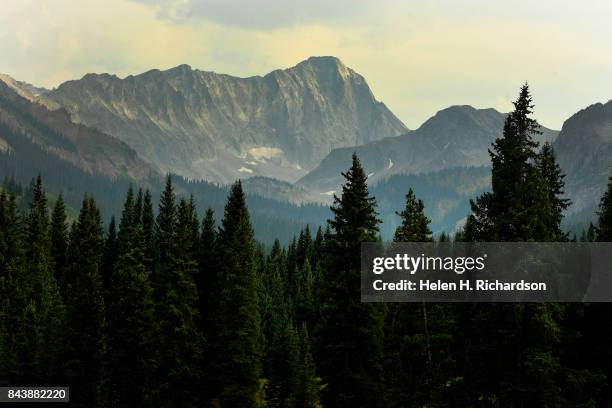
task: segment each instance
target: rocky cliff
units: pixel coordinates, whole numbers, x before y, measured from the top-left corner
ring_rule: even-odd
[[[401,134],[407,130],[400,120],[395,117],[384,104],[376,100],[364,78],[333,57],[312,57],[289,69],[274,71],[262,77],[241,78],[193,69],[185,64],[165,71],[153,70],[139,75],[122,78],[106,74],[89,74],[79,80],[66,82],[43,96],[41,100],[52,108],[61,106],[69,112],[73,120],[101,130],[123,140],[137,151],[143,158],[163,172],[173,172],[193,178],[222,182],[258,175],[293,181],[314,167],[334,148],[357,145]]]
[[[62,109],[51,111],[44,107],[23,97],[3,81],[0,81],[0,153],[17,155],[26,160],[32,160],[26,152],[17,151],[16,145],[24,146],[23,141],[39,146],[42,150],[91,174],[102,174],[112,178],[128,177],[134,180],[143,180],[156,175],[152,168],[140,158],[134,150],[116,138],[79,124],[72,123],[67,112]],[[31,167],[36,167],[38,163],[31,163]],[[11,138],[7,137],[10,132]]]
[[[558,137],[553,146],[559,163],[566,175],[566,189],[573,202],[569,210],[573,212],[586,211],[590,213],[595,209],[607,184],[607,178],[612,168],[612,100],[604,104],[598,103],[590,106],[578,112],[566,120]]]

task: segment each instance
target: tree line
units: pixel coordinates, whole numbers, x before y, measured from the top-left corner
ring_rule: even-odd
[[[119,219],[112,218],[105,230],[96,200],[86,195],[76,219],[69,223],[61,195],[50,210],[40,176],[31,186],[26,210],[20,209],[13,188],[4,188],[0,194],[0,385],[68,385],[73,406],[125,407],[144,406],[183,407],[442,407],[611,406],[612,394],[612,327],[607,304],[504,303],[484,304],[373,304],[360,302],[360,243],[381,240],[375,200],[368,191],[367,176],[355,155],[341,191],[333,203],[328,228],[311,231],[307,225],[286,248],[277,241],[268,248],[256,242],[241,182],[233,184],[219,220],[210,208],[201,218],[194,199],[178,196],[169,176],[155,210],[151,191],[128,189]],[[459,241],[569,241],[560,226],[568,201],[563,198],[563,177],[549,144],[539,147],[532,138],[539,126],[531,116],[534,107],[525,84],[492,151],[492,190],[474,200],[465,227],[451,238]],[[423,202],[409,189],[394,241],[433,242]],[[612,176],[599,207],[598,222],[585,231],[584,240],[612,241]],[[443,233],[437,240],[447,241],[452,237]]]

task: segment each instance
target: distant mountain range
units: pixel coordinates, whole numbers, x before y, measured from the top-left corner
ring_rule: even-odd
[[[576,223],[583,223],[592,218],[607,184],[607,180],[612,168],[612,100],[605,104],[599,103],[590,106],[578,112],[565,121],[561,131],[553,146],[559,163],[566,175],[566,190],[573,203],[569,210],[577,215]]]
[[[185,64],[165,71],[154,70],[122,79],[110,74],[88,74],[79,80],[69,81],[38,98],[50,108],[64,107],[75,121],[101,130],[126,142],[162,173],[171,172],[191,178],[227,183],[239,178],[266,176],[283,180],[294,181],[316,165],[332,148],[356,145],[400,134],[407,130],[400,120],[382,103],[376,100],[364,78],[334,57],[313,57],[288,69],[274,71],[262,77],[241,78],[193,69]]]
[[[325,195],[337,190],[343,181],[340,172],[349,167],[352,153],[356,151],[369,175],[370,184],[375,184],[396,174],[423,174],[458,167],[475,167],[491,165],[488,150],[495,139],[501,136],[506,115],[492,109],[476,109],[470,106],[453,106],[438,112],[417,129],[400,136],[369,143],[356,147],[336,149],[323,159],[320,165],[296,183]],[[553,141],[559,132],[542,127],[542,135],[537,136],[539,141]]]
[[[52,111],[23,97],[13,88],[0,81],[0,178],[13,180],[25,187],[38,173],[42,176],[45,189],[54,197],[61,193],[69,207],[79,209],[85,194],[94,196],[107,223],[111,215],[120,216],[126,193],[129,187],[150,189],[156,202],[164,185],[164,177],[138,156],[134,150],[118,139],[89,127],[71,122],[68,113],[62,109]],[[307,224],[315,226],[324,223],[329,210],[324,206],[302,203],[297,196],[291,201],[289,195],[274,199],[266,198],[266,194],[252,194],[247,186],[247,200],[256,234],[262,242],[270,244],[277,238],[286,243]],[[228,191],[227,187],[200,181],[187,180],[179,176],[173,176],[175,191],[183,196],[193,195],[199,205],[200,215],[209,206],[216,211],[217,217],[221,216]]]
[[[408,130],[383,103],[375,99],[364,78],[333,57],[312,57],[291,68],[275,71],[263,77],[242,78],[196,70],[184,65],[165,71],[154,70],[121,79],[111,74],[90,74],[49,91],[0,74],[0,176],[17,173],[23,181],[40,171],[52,175],[55,192],[69,187],[73,202],[85,192],[99,191],[107,197],[120,197],[113,191],[133,183],[159,191],[163,173],[179,173],[178,190],[203,197],[204,204],[220,209],[226,192],[224,185],[242,177],[260,231],[271,229],[286,238],[303,223],[323,224],[330,213],[314,203],[330,204],[343,181],[341,173],[349,167],[352,153],[357,152],[368,174],[370,189],[378,199],[385,236],[390,236],[398,220],[394,212],[402,207],[405,191],[411,186],[425,201],[434,232],[456,230],[469,211],[469,200],[490,187],[490,144],[501,135],[506,114],[490,109],[476,109],[470,106],[454,106],[441,110],[415,130]],[[559,162],[567,176],[567,196],[572,199],[567,225],[580,227],[593,218],[612,163],[612,102],[592,105],[569,118],[560,132],[544,128],[537,141],[552,141]],[[108,199],[109,212],[120,206],[120,199]]]

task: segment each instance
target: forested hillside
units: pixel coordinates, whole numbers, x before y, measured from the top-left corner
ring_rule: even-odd
[[[0,81],[0,175],[11,178],[26,187],[38,174],[44,174],[46,189],[55,195],[62,194],[70,207],[79,208],[84,193],[95,196],[105,224],[109,222],[110,216],[120,212],[124,193],[130,185],[139,186],[150,189],[154,199],[158,198],[164,186],[163,177],[154,171],[127,145],[115,138],[85,126],[72,123],[64,110],[51,111],[22,97]],[[253,216],[254,228],[259,239],[269,245],[277,238],[286,244],[305,224],[322,225],[330,214],[327,208],[317,205],[296,205],[251,194],[248,199]],[[193,194],[202,211],[209,206],[220,212],[229,188],[204,181],[191,181],[175,176],[176,189],[185,195]]]

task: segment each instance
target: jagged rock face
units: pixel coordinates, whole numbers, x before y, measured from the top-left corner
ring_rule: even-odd
[[[174,172],[194,178],[223,182],[256,175],[269,176],[290,181],[295,180],[312,168],[334,147],[352,146],[400,134],[407,129],[381,102],[376,101],[364,78],[332,57],[313,57],[289,69],[275,71],[263,77],[240,78],[192,69],[184,65],[165,71],[154,70],[122,79],[108,74],[98,75],[89,74],[79,80],[66,82],[43,96],[42,101],[52,106],[62,106],[70,112],[72,119],[120,138],[134,148],[141,156],[164,172]]]
[[[458,167],[490,166],[490,157],[488,151],[495,139],[501,136],[506,115],[492,109],[476,109],[470,106],[452,106],[437,113],[417,129],[398,137],[394,137],[366,144],[357,148],[335,149],[317,167],[297,183],[324,194],[331,194],[343,182],[340,173],[350,166],[351,154],[356,151],[369,175],[369,184],[374,184],[395,174],[421,174]],[[557,136],[556,132],[542,127],[543,134],[536,137],[537,141],[552,140]]]
[[[30,101],[16,92],[13,88],[8,86],[4,81],[0,81],[0,153],[8,153],[27,157],[27,152],[14,151],[12,146],[4,137],[1,130],[8,129],[13,134],[39,146],[44,150],[62,160],[68,162],[86,172],[92,174],[103,174],[112,178],[125,177],[137,180],[143,180],[159,176],[128,145],[115,138],[80,124],[71,123],[68,113],[62,109],[51,111],[39,104]]]
[[[3,82],[10,88],[15,92],[22,97],[31,101],[34,101],[38,99],[38,97],[49,91],[47,89],[35,86],[25,82],[19,81],[6,74],[0,74],[0,82]]]
[[[596,207],[607,184],[607,178],[612,167],[612,100],[604,104],[598,103],[578,112],[566,120],[558,137],[553,146],[559,163],[566,175],[566,192],[573,199],[573,204],[569,210],[575,213],[586,209],[589,213]]]

